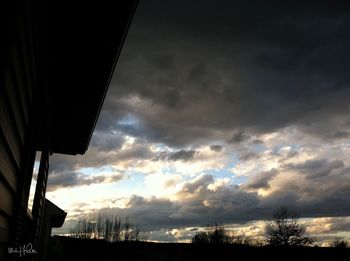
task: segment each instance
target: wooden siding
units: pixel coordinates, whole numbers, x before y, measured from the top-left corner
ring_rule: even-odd
[[[35,148],[29,148],[30,144],[33,143],[33,132],[30,128],[34,110],[33,108],[35,93],[35,68],[33,40],[29,9],[23,8],[11,16],[13,26],[11,37],[7,39],[7,49],[2,49],[6,54],[1,57],[6,57],[6,61],[2,61],[2,66],[0,69],[0,177],[0,258],[4,251],[4,246],[12,244],[15,231],[22,224],[21,213],[26,213],[26,204],[21,203],[29,197],[25,195],[28,177],[32,175],[33,161],[29,155],[35,154]]]

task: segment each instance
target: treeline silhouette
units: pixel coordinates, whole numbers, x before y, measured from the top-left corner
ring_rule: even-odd
[[[234,231],[228,231],[223,224],[217,224],[209,225],[203,231],[197,232],[194,236],[191,241],[193,244],[202,245],[209,244],[216,245],[233,244],[240,245],[255,246],[259,246],[263,244],[263,242],[259,240],[252,240],[239,235]]]
[[[349,245],[347,241],[343,240],[335,239],[331,244],[332,247],[337,248],[345,248],[349,247]]]
[[[146,241],[147,237],[137,226],[131,223],[129,219],[122,219],[116,216],[109,216],[101,214],[81,217],[71,232],[70,237],[55,236],[51,238],[50,255],[49,260],[127,260],[190,260],[238,260],[242,259],[247,260],[265,259],[272,260],[350,260],[350,250],[347,246],[347,242],[339,238],[333,241],[331,247],[316,247],[311,245],[315,240],[306,234],[306,225],[299,221],[299,215],[283,207],[275,212],[270,219],[265,221],[265,239],[260,241],[254,241],[241,236],[235,231],[227,229],[221,224],[210,225],[194,235],[192,239],[192,244],[182,243],[156,243]]]
[[[81,217],[78,221],[76,225],[72,228],[70,232],[70,236],[74,238],[89,239],[103,239],[111,242],[132,241],[143,241],[148,238],[148,234],[141,231],[139,227],[135,225],[127,218],[123,220],[119,217],[115,216],[111,216],[102,214],[92,215]]]
[[[50,256],[49,260],[85,260],[83,261],[92,260],[131,260],[154,261],[174,261],[213,260],[291,260],[349,260],[350,252],[349,248],[298,247],[292,246],[288,247],[276,246],[262,246],[258,247],[239,244],[199,244],[177,243],[157,243],[141,241],[116,242],[109,242],[105,240],[93,239],[83,239],[54,236],[52,240]]]
[[[310,246],[314,243],[314,239],[307,235],[306,231],[307,227],[306,225],[299,222],[299,215],[295,212],[290,211],[285,207],[281,207],[273,214],[272,218],[265,221],[265,241],[257,240],[253,241],[243,237],[234,235],[225,229],[224,225],[220,224],[208,225],[204,231],[197,232],[195,236],[192,239],[192,243],[197,244],[242,244],[252,246],[270,245],[271,246]]]

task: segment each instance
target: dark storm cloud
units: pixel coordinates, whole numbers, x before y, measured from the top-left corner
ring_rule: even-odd
[[[195,157],[198,153],[197,151],[193,150],[180,150],[173,152],[169,152],[163,151],[159,153],[157,153],[153,159],[155,161],[191,161],[195,159]]]
[[[239,143],[246,140],[250,138],[250,136],[246,135],[244,131],[240,130],[236,132],[235,132],[232,137],[233,138],[231,138],[226,142],[233,143]]]
[[[307,178],[313,179],[322,177],[327,176],[331,174],[332,170],[343,169],[344,165],[343,161],[339,160],[335,160],[330,162],[326,160],[309,160],[301,164],[286,164],[285,168],[303,173],[307,175]]]
[[[48,192],[56,190],[62,188],[70,188],[80,186],[97,184],[109,182],[116,182],[122,179],[124,176],[123,174],[119,173],[111,175],[101,175],[87,176],[83,174],[79,173],[71,172],[63,172],[59,173],[56,173],[49,175],[47,187]]]
[[[204,190],[195,198],[191,200],[184,200],[181,202],[174,202],[167,199],[151,198],[146,198],[139,196],[134,196],[129,199],[128,208],[117,208],[105,210],[110,213],[116,213],[123,218],[130,217],[134,223],[147,230],[151,230],[163,228],[167,228],[204,225],[215,222],[224,222],[228,223],[233,221],[240,222],[245,222],[246,219],[253,219],[253,211],[249,210],[249,205],[253,206],[258,203],[258,199],[254,193],[247,194],[234,188],[221,191],[215,193]],[[203,200],[207,200],[212,206],[208,207],[203,205]],[[255,216],[262,217],[265,211],[258,211]],[[242,216],[242,210],[246,214]]]
[[[258,189],[262,188],[266,189],[270,188],[271,181],[275,178],[275,191],[267,197],[261,199],[259,206],[263,208],[270,206],[286,205],[292,208],[298,209],[302,215],[306,217],[339,216],[350,216],[349,202],[350,194],[350,169],[344,165],[343,161],[335,160],[320,159],[318,160],[311,160],[298,164],[287,164],[278,169],[268,172],[266,172],[250,177],[247,183],[242,186],[243,189]],[[293,181],[278,183],[278,178],[281,179],[291,171],[298,174]]]
[[[255,175],[251,177],[247,183],[243,185],[244,188],[251,189],[262,189],[260,188],[266,189],[270,188],[269,182],[275,175],[276,177],[277,171],[274,169],[270,170],[272,171],[263,172]]]
[[[211,183],[213,183],[214,179],[212,175],[204,175],[191,182],[185,184],[180,192],[178,192],[178,195],[192,194],[201,190],[206,190],[208,185]]]
[[[154,141],[179,146],[215,137],[222,131],[238,131],[245,128],[247,134],[268,132],[293,124],[298,126],[306,133],[326,137],[347,132],[343,123],[349,121],[349,110],[347,98],[350,94],[350,78],[346,69],[350,67],[350,52],[347,47],[350,43],[350,19],[347,5],[333,2],[304,3],[268,1],[222,1],[218,4],[212,1],[191,2],[187,1],[178,1],[171,3],[160,1],[141,1],[117,66],[115,76],[109,91],[110,99],[103,110],[101,124],[98,128],[112,128]],[[117,126],[115,122],[124,117],[127,111],[140,119],[141,126]],[[124,103],[123,99],[135,96],[150,104],[146,108]],[[238,136],[231,141],[240,140]]]
[[[211,145],[210,148],[211,150],[217,152],[221,152],[223,149],[224,148],[220,145]]]
[[[91,146],[97,147],[99,150],[103,150],[107,151],[116,150],[120,149],[123,144],[125,140],[123,136],[117,133],[116,134],[112,133],[109,133],[96,131],[93,135],[90,145]]]
[[[183,161],[187,161],[192,160],[195,156],[197,152],[193,150],[181,150],[176,152],[175,152],[171,154],[168,158],[169,160],[174,161],[182,160]]]
[[[83,155],[78,155],[74,157],[68,155],[58,154],[54,154],[50,159],[50,173],[55,173],[70,172],[79,171],[79,169],[88,167],[95,168],[102,168],[100,167],[116,164],[121,162],[130,161],[134,161],[146,159],[151,159],[154,157],[154,153],[150,149],[148,145],[141,142],[138,142],[126,147],[122,150],[116,148],[116,146],[120,147],[123,146],[119,142],[119,137],[113,134],[111,138],[115,138],[117,141],[111,141],[111,144],[108,144],[108,139],[104,140],[107,136],[103,134],[101,140],[92,138],[100,145],[90,146],[88,151]],[[124,139],[122,136],[120,139]]]
[[[258,139],[257,139],[253,141],[253,144],[263,144],[264,142]]]
[[[345,139],[350,137],[350,132],[344,131],[337,131],[337,132],[333,134],[332,138],[339,139]]]
[[[255,152],[249,151],[241,151],[239,154],[239,160],[242,161],[246,161],[252,159],[257,159],[259,158],[259,154]]]
[[[81,168],[88,167],[93,167],[98,168],[105,165],[109,164],[111,161],[111,159],[106,157],[106,154],[103,149],[96,150],[96,148],[90,147],[86,154],[82,156],[80,155],[73,157],[71,155],[57,154],[53,154],[50,158],[50,166],[49,173],[56,173],[73,172],[77,171]]]

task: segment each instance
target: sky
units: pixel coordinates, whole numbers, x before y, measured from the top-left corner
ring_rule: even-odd
[[[262,236],[264,221],[281,205],[299,212],[304,223],[308,224],[308,232],[317,237],[321,245],[336,237],[350,239],[350,73],[350,10],[348,5],[339,1],[186,1],[182,0],[170,1],[141,0],[131,25],[87,153],[81,156],[56,155],[51,156],[47,198],[68,212],[66,223],[58,232],[66,231],[81,215],[103,211],[128,218],[148,232],[151,241],[178,242],[189,240],[198,228],[214,222],[224,223],[239,234],[252,238]]]

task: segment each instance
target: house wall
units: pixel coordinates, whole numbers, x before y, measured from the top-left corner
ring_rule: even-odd
[[[35,78],[34,39],[31,16],[31,9],[27,7],[23,8],[19,8],[14,1],[12,6],[6,9],[5,20],[2,24],[5,36],[2,40],[1,46],[0,89],[0,260],[4,260],[8,247],[18,240],[21,235],[17,232],[25,229],[27,216],[27,206],[29,190],[36,150],[35,145],[35,121],[36,121],[34,101],[36,91]]]

